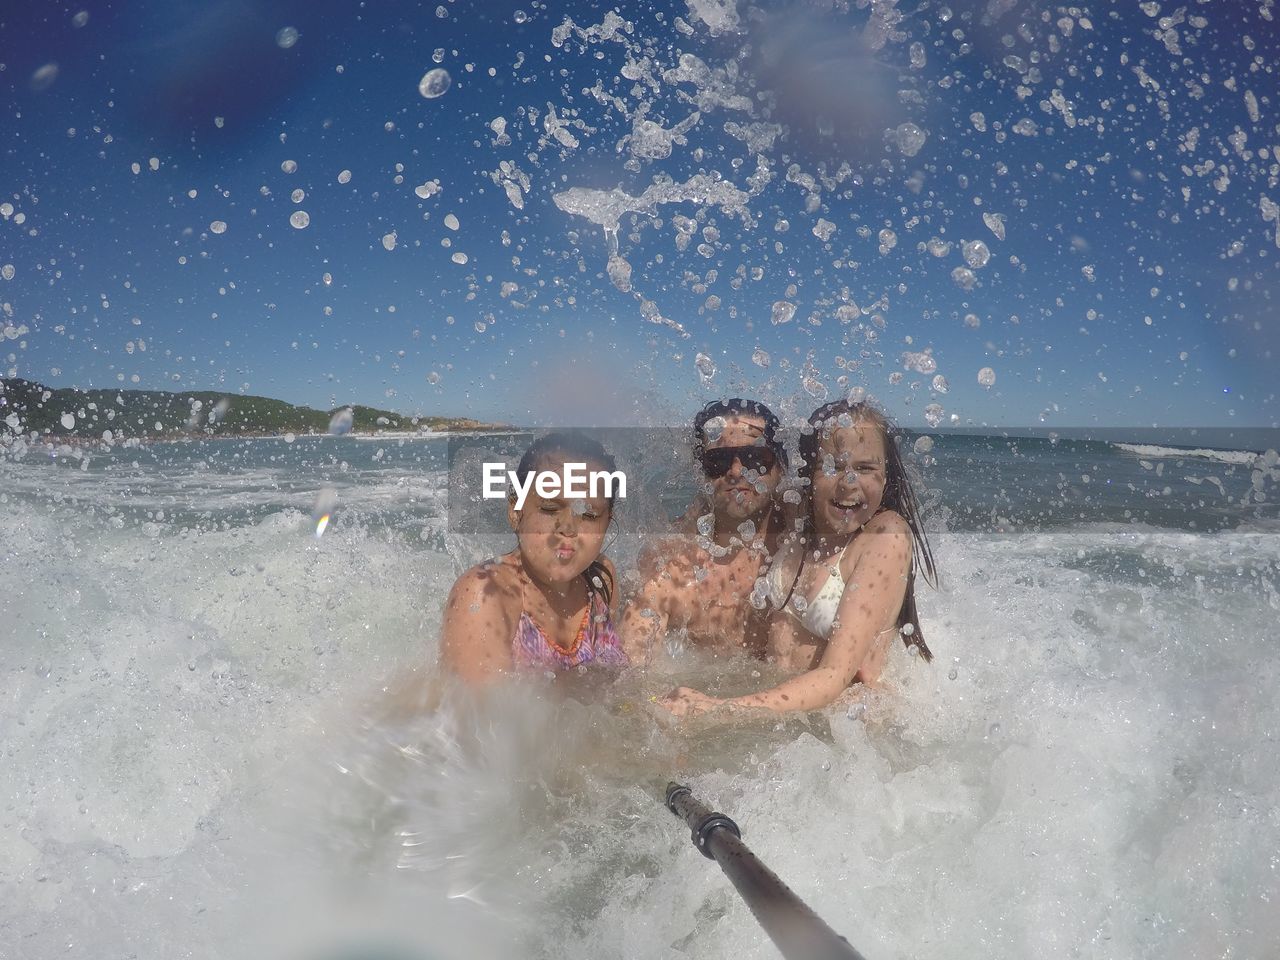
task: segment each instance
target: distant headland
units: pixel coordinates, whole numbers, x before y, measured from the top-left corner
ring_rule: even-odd
[[[503,430],[505,424],[491,424],[469,418],[410,415],[355,404],[338,407],[328,412],[265,397],[221,392],[54,388],[20,378],[0,378],[0,436],[37,436],[41,439],[138,439],[159,440],[195,436],[227,437],[329,434],[350,432],[358,434]]]

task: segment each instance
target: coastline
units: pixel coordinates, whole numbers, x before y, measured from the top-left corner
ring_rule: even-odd
[[[284,433],[249,431],[233,433],[188,432],[179,434],[151,434],[120,436],[93,436],[82,434],[56,435],[47,431],[33,438],[30,434],[0,434],[0,448],[24,445],[30,448],[108,449],[142,447],[210,441],[263,440],[278,440],[290,443],[300,440],[349,439],[365,442],[384,440],[393,441],[442,439],[452,436],[486,435],[514,430],[506,425],[496,424],[443,430],[427,429],[416,431],[350,431],[340,434],[326,432]]]

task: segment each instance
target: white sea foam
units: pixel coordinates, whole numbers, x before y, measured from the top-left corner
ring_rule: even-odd
[[[1255,452],[1235,450],[1220,450],[1204,448],[1193,449],[1142,444],[1114,443],[1113,447],[1146,458],[1188,458],[1203,459],[1233,464],[1253,465],[1259,458]]]
[[[264,943],[277,955],[359,934],[442,957],[672,957],[671,949],[716,960],[774,956],[748,912],[654,796],[666,777],[686,778],[704,800],[733,815],[760,856],[869,957],[1067,956],[1084,943],[1097,958],[1192,955],[1194,942],[1226,943],[1242,956],[1264,956],[1280,935],[1280,922],[1260,894],[1277,892],[1270,859],[1280,840],[1271,800],[1280,790],[1280,764],[1260,746],[1280,719],[1271,639],[1279,606],[1280,541],[1267,521],[1214,535],[1110,524],[1011,536],[947,534],[936,543],[945,589],[921,592],[922,630],[937,659],[929,666],[896,649],[890,665],[896,696],[871,699],[865,716],[724,730],[708,720],[675,730],[652,722],[638,705],[682,679],[712,684],[720,668],[679,658],[601,695],[606,707],[514,694],[487,715],[424,711],[396,719],[381,709],[395,673],[434,664],[441,604],[465,553],[446,554],[361,519],[403,499],[394,477],[366,475],[346,489],[347,519],[317,541],[292,503],[286,471],[133,477],[157,505],[275,482],[279,501],[258,519],[198,524],[170,519],[111,523],[103,510],[120,486],[95,491],[80,470],[9,463],[0,502],[0,542],[17,577],[0,597],[0,732],[7,754],[0,768],[0,926],[33,959],[116,955],[233,957]],[[725,692],[763,682],[734,667],[720,682]],[[441,478],[424,473],[413,496],[429,495]]]

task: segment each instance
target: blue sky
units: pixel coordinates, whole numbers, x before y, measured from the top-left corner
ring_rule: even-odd
[[[903,422],[920,425],[931,402],[957,422],[1020,425],[1276,425],[1277,222],[1263,216],[1280,195],[1277,28],[1253,5],[1082,4],[1075,16],[1020,1],[910,5],[896,22],[875,23],[867,10],[814,14],[815,5],[679,2],[614,7],[630,26],[612,30],[601,5],[214,2],[44,5],[0,19],[0,199],[14,208],[0,223],[1,302],[8,304],[0,367],[53,385],[242,390],[326,408],[347,401],[412,411],[538,422],[677,422],[712,395],[755,394],[801,417],[819,401],[861,386]],[[741,203],[664,202],[620,219],[616,254],[631,267],[629,292],[610,281],[605,230],[555,203],[570,188],[630,193],[702,177],[750,195]],[[985,243],[988,260],[964,289],[964,242]],[[420,96],[423,73],[440,66],[453,81],[442,97]],[[521,183],[519,210],[501,184]],[[1004,240],[982,219],[1003,216]]]

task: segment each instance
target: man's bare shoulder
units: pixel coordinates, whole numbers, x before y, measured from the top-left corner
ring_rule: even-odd
[[[677,571],[694,565],[706,553],[694,537],[678,533],[666,533],[652,540],[643,547],[637,559],[637,566],[643,576],[650,579],[658,576],[669,575]]]

